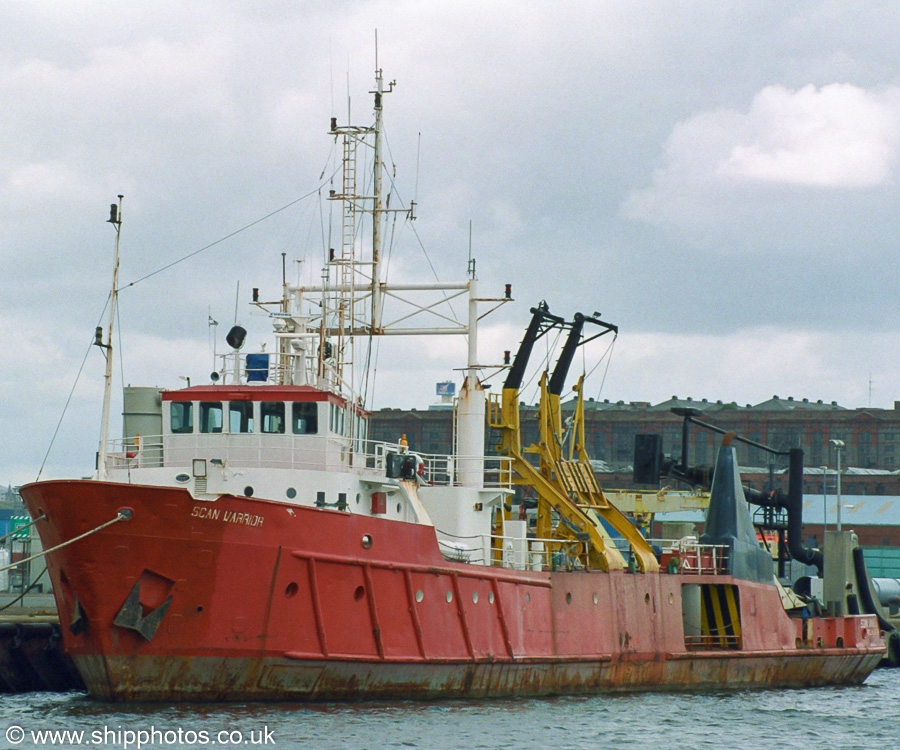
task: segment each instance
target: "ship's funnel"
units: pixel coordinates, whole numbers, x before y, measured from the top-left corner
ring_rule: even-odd
[[[718,453],[710,493],[705,529],[699,540],[701,544],[725,545],[729,549],[726,572],[738,579],[769,583],[773,580],[774,570],[771,555],[759,545],[741,483],[735,448],[730,444],[733,436],[730,432],[725,438]]]

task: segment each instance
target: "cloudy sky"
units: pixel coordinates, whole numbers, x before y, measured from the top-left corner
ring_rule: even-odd
[[[394,270],[411,275],[432,264],[442,280],[464,277],[470,231],[483,292],[493,293],[510,281],[517,301],[490,319],[481,337],[481,360],[494,363],[517,345],[531,305],[544,298],[560,314],[598,311],[621,329],[607,363],[605,339],[587,348],[577,367],[592,371],[586,392],[593,397],[658,402],[673,395],[754,403],[779,395],[889,408],[900,395],[896,382],[900,319],[896,298],[900,149],[900,2],[709,0],[403,1],[108,2],[100,0],[1,0],[0,5],[0,317],[8,352],[0,366],[4,408],[0,420],[0,484],[34,480],[72,393],[41,477],[89,474],[99,432],[103,356],[90,342],[107,300],[114,243],[108,205],[124,193],[121,280],[128,285],[120,297],[122,365],[116,365],[116,383],[175,387],[204,381],[212,366],[211,331],[222,337],[235,316],[261,341],[267,324],[244,305],[252,286],[277,297],[284,252],[293,274],[319,274],[327,205],[315,195],[165,271],[154,273],[320,187],[333,145],[326,132],[332,115],[355,124],[368,124],[377,27],[379,65],[398,86],[385,100],[388,153],[397,166],[395,200],[417,198],[416,226],[398,222],[391,258]],[[423,407],[434,400],[434,381],[454,376],[464,344],[444,341],[382,353],[374,406]]]

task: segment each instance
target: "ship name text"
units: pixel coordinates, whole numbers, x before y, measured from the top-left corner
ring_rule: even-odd
[[[257,515],[246,513],[225,510],[223,513],[222,509],[205,506],[193,506],[191,517],[213,520],[219,520],[223,522],[240,524],[250,526],[261,526],[264,521],[264,517]]]

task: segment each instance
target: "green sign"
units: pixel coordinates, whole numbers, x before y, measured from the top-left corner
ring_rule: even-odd
[[[13,516],[10,520],[10,531],[12,534],[12,538],[18,539],[25,538],[30,538],[30,528],[22,528],[27,527],[32,523],[30,517],[26,516]]]

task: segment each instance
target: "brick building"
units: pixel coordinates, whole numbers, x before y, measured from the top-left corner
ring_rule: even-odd
[[[876,575],[899,575],[898,559],[882,560],[875,552],[900,548],[900,401],[891,409],[849,409],[829,402],[774,398],[752,406],[674,398],[659,404],[585,401],[587,451],[594,461],[599,482],[604,489],[633,489],[632,472],[635,435],[648,433],[662,435],[664,453],[680,458],[683,419],[670,410],[674,408],[694,408],[702,413],[696,418],[783,452],[796,446],[804,449],[804,534],[816,543],[821,539],[824,514],[831,529],[836,522],[836,457],[829,440],[843,440],[841,483],[844,528],[854,528]],[[404,434],[411,448],[425,453],[450,453],[452,444],[453,410],[445,407],[426,410],[384,409],[371,414],[370,438],[395,442]],[[773,456],[759,449],[736,442],[743,483],[758,490],[787,489],[787,457]],[[689,431],[688,457],[692,465],[712,465],[722,435],[692,425]],[[537,407],[521,405],[522,444],[538,442]],[[493,454],[496,437],[487,432],[485,451]],[[702,529],[703,512],[684,515]],[[571,414],[574,403],[563,404],[564,414]]]
[[[900,495],[900,401],[891,409],[864,408],[849,409],[830,402],[774,398],[755,405],[675,398],[655,405],[644,402],[585,401],[587,451],[595,462],[604,486],[630,487],[635,435],[645,433],[662,435],[664,452],[677,458],[682,452],[682,418],[671,412],[672,408],[692,408],[701,412],[699,419],[783,452],[794,447],[803,448],[805,465],[809,470],[804,490],[810,494],[821,494],[823,479],[827,479],[827,492],[834,492],[836,456],[829,440],[842,440],[842,491],[848,495]],[[453,412],[448,407],[423,410],[384,409],[373,413],[370,422],[370,438],[394,442],[405,434],[411,448],[426,453],[450,453],[452,444]],[[786,486],[787,457],[773,456],[751,446],[736,444],[746,483],[760,489]],[[693,425],[689,431],[688,460],[693,465],[711,465],[722,436]],[[522,406],[523,444],[538,441],[536,406]],[[495,438],[488,433],[485,449],[492,454]],[[572,413],[573,401],[563,404],[564,413]],[[833,473],[823,478],[823,465]]]

